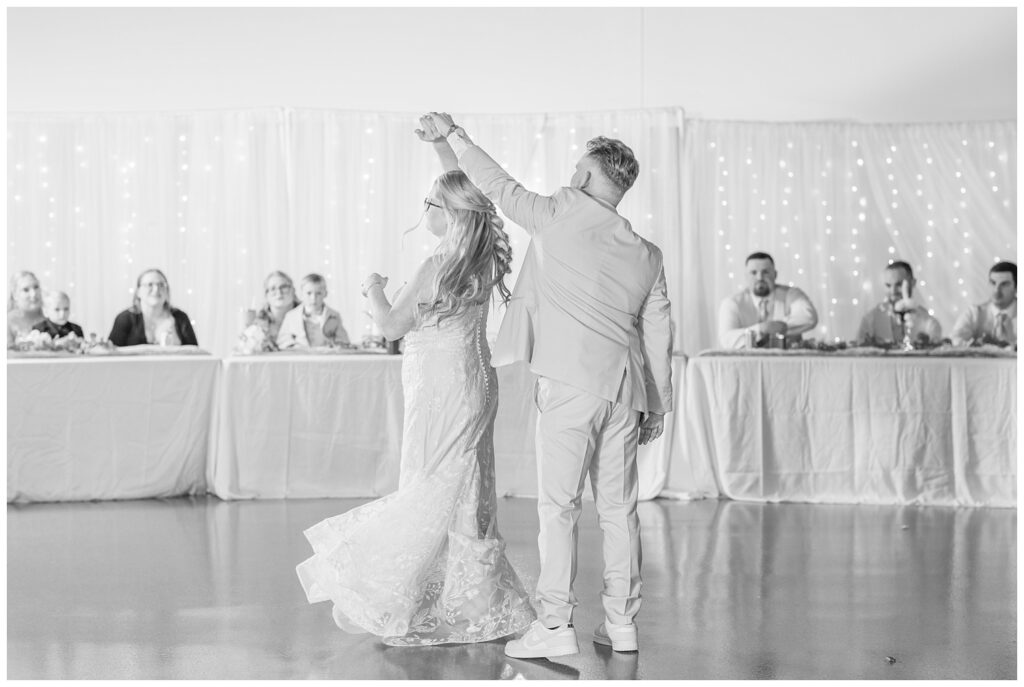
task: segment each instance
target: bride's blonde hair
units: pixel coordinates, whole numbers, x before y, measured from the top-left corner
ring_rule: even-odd
[[[428,314],[436,314],[439,322],[444,318],[457,314],[467,307],[484,303],[490,296],[493,287],[497,287],[502,303],[507,304],[511,294],[504,282],[504,276],[510,273],[512,256],[508,237],[493,205],[461,170],[452,170],[441,175],[435,183],[442,208],[449,219],[448,231],[439,249],[441,259],[434,281],[435,301],[428,307]]]

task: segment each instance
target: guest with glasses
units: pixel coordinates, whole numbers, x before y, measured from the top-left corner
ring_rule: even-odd
[[[505,553],[505,543],[498,532],[494,468],[494,424],[499,392],[485,333],[492,295],[507,303],[510,295],[502,280],[510,270],[511,253],[503,224],[493,206],[462,172],[452,170],[436,178],[425,201],[421,225],[441,240],[435,254],[427,258],[392,302],[385,294],[386,277],[372,272],[361,285],[374,321],[388,340],[406,339],[401,378],[404,410],[398,491],[326,519],[304,530],[314,554],[296,567],[299,580],[310,603],[332,601],[334,623],[347,632],[372,632],[390,646],[416,646],[489,642],[525,629],[535,617],[526,592]],[[448,147],[443,136],[421,117],[420,139]]]
[[[277,338],[286,314],[301,304],[297,296],[292,279],[283,271],[275,270],[266,277],[263,284],[265,303],[258,311],[246,309],[243,323],[245,327],[234,350],[240,353],[271,352],[278,350]]]
[[[138,277],[131,307],[118,314],[112,327],[109,337],[110,342],[119,347],[151,344],[161,346],[199,345],[191,323],[185,312],[171,306],[169,282],[162,271],[154,268],[142,272]]]

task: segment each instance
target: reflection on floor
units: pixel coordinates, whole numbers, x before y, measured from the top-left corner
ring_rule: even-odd
[[[225,502],[209,498],[8,506],[8,678],[68,678],[575,679],[823,678],[827,679],[1016,678],[1016,510],[658,501],[642,503],[644,603],[639,619],[641,652],[620,655],[590,642],[590,633],[600,621],[600,536],[590,501],[581,520],[576,623],[582,653],[550,661],[505,659],[502,641],[450,647],[390,648],[371,635],[347,635],[332,624],[329,604],[307,605],[293,569],[309,552],[301,531],[318,520],[364,502],[355,499]],[[513,562],[531,589],[537,574],[535,501],[507,498],[500,503],[500,526]]]

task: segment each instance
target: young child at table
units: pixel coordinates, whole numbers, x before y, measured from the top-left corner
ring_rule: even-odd
[[[69,321],[70,311],[70,297],[62,291],[52,291],[45,294],[43,300],[43,312],[45,319],[33,326],[33,329],[47,333],[54,339],[62,338],[72,333],[80,338],[84,338],[83,329],[78,325]]]
[[[282,350],[300,348],[315,348],[336,345],[349,345],[349,339],[338,312],[326,305],[325,300],[328,292],[326,280],[321,275],[314,273],[305,276],[300,282],[298,292],[301,305],[288,312],[284,317],[277,338],[278,347]]]

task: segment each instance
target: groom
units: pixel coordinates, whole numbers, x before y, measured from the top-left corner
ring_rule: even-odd
[[[572,617],[577,555],[577,525],[585,476],[590,475],[603,536],[605,621],[595,630],[594,641],[621,652],[638,649],[635,616],[640,606],[640,536],[637,512],[637,447],[661,436],[664,414],[672,409],[670,309],[660,249],[634,233],[629,222],[615,210],[637,177],[639,166],[630,149],[618,140],[599,137],[587,142],[587,152],[578,162],[570,184],[547,197],[526,190],[466,135],[446,113],[426,115],[451,146],[463,171],[508,217],[531,234],[532,241],[499,333],[492,360],[495,367],[527,360],[538,378],[535,401],[540,412],[537,429],[540,573],[537,585],[538,619],[522,638],[507,642],[506,655],[519,658],[551,657],[579,653]]]

